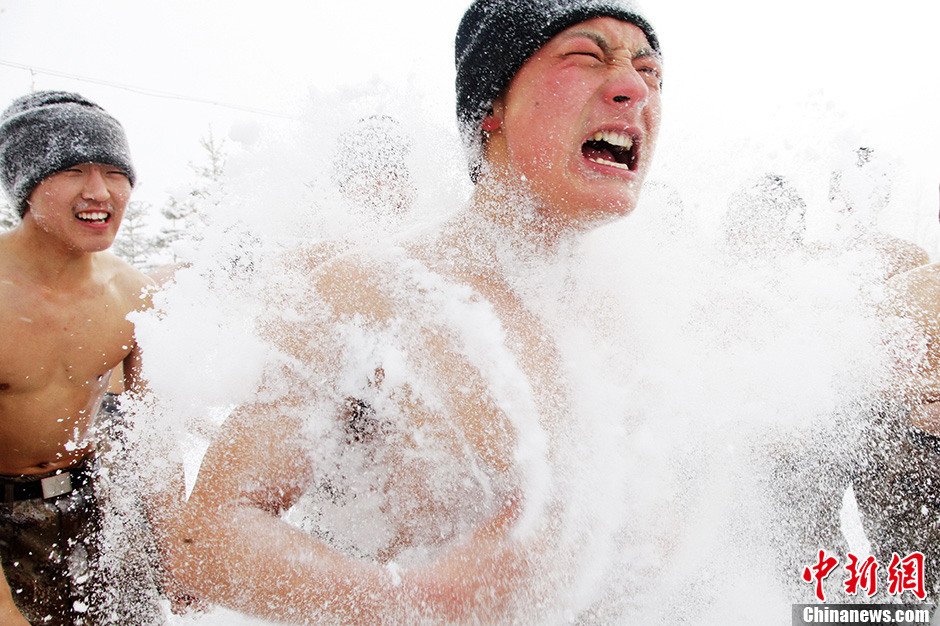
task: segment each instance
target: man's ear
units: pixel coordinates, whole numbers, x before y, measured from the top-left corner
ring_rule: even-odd
[[[502,127],[504,111],[505,107],[501,98],[496,98],[493,102],[490,112],[483,119],[481,127],[483,131],[490,133],[495,131]]]

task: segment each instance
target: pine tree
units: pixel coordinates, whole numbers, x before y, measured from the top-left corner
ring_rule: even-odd
[[[205,152],[206,161],[198,164],[190,162],[189,166],[196,175],[189,185],[180,191],[170,195],[165,206],[160,211],[167,224],[162,228],[157,245],[161,248],[170,251],[169,258],[174,265],[180,261],[174,249],[176,243],[185,238],[199,239],[201,234],[214,211],[222,201],[223,191],[222,181],[226,158],[225,141],[216,138],[210,128],[207,135],[199,140]]]
[[[171,195],[160,212],[166,223],[161,229],[157,239],[157,247],[169,252],[170,262],[176,264],[179,260],[174,249],[175,243],[192,232],[191,226],[194,219],[195,205],[190,196],[181,200]]]
[[[190,166],[201,178],[214,183],[219,183],[224,173],[225,162],[227,157],[224,140],[220,140],[215,138],[214,134],[210,128],[208,135],[200,139],[200,144],[206,152],[208,163],[201,165],[190,163]]]
[[[20,220],[13,208],[9,203],[3,200],[0,200],[0,231],[9,230],[16,226]]]
[[[190,162],[190,168],[196,173],[197,177],[193,185],[192,195],[195,213],[199,216],[203,224],[211,217],[222,202],[223,194],[223,178],[225,165],[227,157],[224,140],[217,139],[210,128],[208,134],[199,141],[205,152],[205,162],[200,164]]]
[[[115,240],[112,248],[113,252],[139,270],[147,272],[159,264],[160,242],[159,237],[153,234],[151,230],[147,225],[148,217],[153,214],[153,208],[151,204],[143,201],[132,201],[127,206],[118,236]]]

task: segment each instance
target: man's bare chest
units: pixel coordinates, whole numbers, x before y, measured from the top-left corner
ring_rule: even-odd
[[[0,289],[0,369],[0,383],[13,390],[25,390],[45,387],[50,384],[83,386],[110,370],[126,356],[132,347],[133,325],[125,319],[127,312],[121,299],[106,289],[93,293],[77,294],[72,297],[59,294],[47,294],[37,290],[17,290],[9,288]]]

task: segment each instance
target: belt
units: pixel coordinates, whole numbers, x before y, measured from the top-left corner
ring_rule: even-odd
[[[51,499],[68,494],[77,489],[88,484],[93,470],[93,461],[89,458],[85,460],[78,466],[57,471],[50,475],[40,477],[20,476],[13,477],[5,476],[0,476],[0,502],[5,503],[36,499]]]

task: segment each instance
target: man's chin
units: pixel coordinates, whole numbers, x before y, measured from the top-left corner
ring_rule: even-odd
[[[75,247],[82,252],[88,254],[103,252],[111,248],[114,240],[113,238],[102,238],[96,241],[86,242],[82,242]]]
[[[595,227],[626,216],[633,212],[636,207],[638,200],[633,193],[622,194],[612,195],[591,196],[583,198],[577,207],[572,207],[570,214],[586,227]]]

